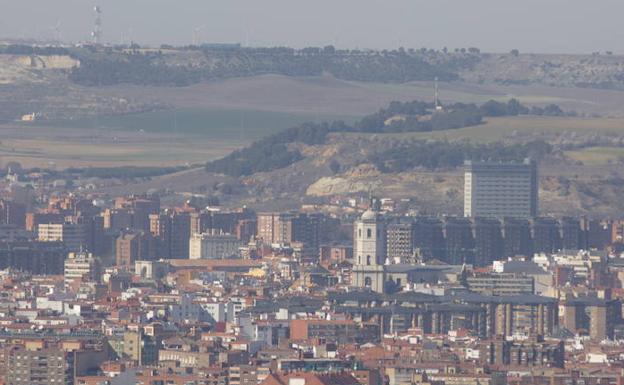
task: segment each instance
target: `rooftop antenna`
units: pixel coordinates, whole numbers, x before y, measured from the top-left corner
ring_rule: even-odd
[[[91,35],[93,43],[97,45],[101,44],[102,34],[102,17],[101,19],[102,12],[101,8],[99,5],[95,5],[97,6],[94,6],[95,18],[93,31],[92,31]]]
[[[198,46],[200,43],[201,37],[200,35],[201,33],[205,28],[207,26],[203,25],[202,26],[196,27],[193,32],[193,36],[192,43],[194,46]]]
[[[439,98],[438,78],[437,75],[434,79],[434,107],[436,111],[440,111],[442,110],[442,106],[440,105]]]
[[[54,41],[59,44],[61,44],[61,25],[62,25],[60,20],[57,20],[57,22],[52,28],[52,29],[54,33]]]
[[[249,47],[250,46],[249,27],[247,24],[245,24],[244,29],[244,45],[245,47]]]

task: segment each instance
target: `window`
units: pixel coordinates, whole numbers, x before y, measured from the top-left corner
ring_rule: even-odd
[[[369,255],[367,255],[367,263],[365,264],[370,265],[371,265],[371,256]]]
[[[372,232],[370,228],[368,228],[367,231],[367,238],[371,238],[372,236]]]
[[[372,285],[372,279],[369,277],[365,277],[364,282],[365,287],[371,287]]]

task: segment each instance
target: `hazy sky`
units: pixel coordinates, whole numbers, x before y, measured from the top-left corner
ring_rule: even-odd
[[[93,24],[93,7],[97,2],[103,10],[104,41],[115,43],[132,39],[139,43],[157,45],[161,43],[188,44],[192,42],[195,28],[201,28],[196,34],[204,42],[239,42],[253,45],[320,46],[330,44],[345,48],[444,47],[450,48],[476,46],[485,51],[507,52],[513,47],[525,52],[560,52],[583,53],[609,50],[624,54],[623,0],[325,0],[48,0],[0,0],[0,37],[35,38],[54,37],[53,27],[59,22],[62,39],[74,42],[88,40]]]

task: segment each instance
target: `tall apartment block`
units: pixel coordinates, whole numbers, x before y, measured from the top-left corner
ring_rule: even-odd
[[[531,218],[537,216],[538,208],[538,188],[537,163],[527,158],[523,163],[476,162],[465,161],[464,208],[464,217],[491,217],[502,218],[506,217],[523,218]]]
[[[387,226],[387,254],[388,258],[396,263],[416,263],[414,256],[414,237],[415,227],[413,222],[408,223],[393,223]]]

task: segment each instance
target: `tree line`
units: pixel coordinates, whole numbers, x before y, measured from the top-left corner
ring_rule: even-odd
[[[109,47],[103,50],[90,47],[72,50],[70,54],[81,61],[81,65],[74,68],[70,74],[70,79],[77,84],[88,86],[111,85],[124,83],[142,85],[171,86],[187,86],[201,81],[268,74],[277,74],[289,76],[317,76],[327,73],[344,80],[396,83],[438,79],[445,81],[459,80],[459,69],[472,66],[480,60],[480,51],[446,52],[427,50],[359,51],[340,51],[332,47],[295,49],[283,47],[267,48],[251,48],[234,46],[218,47],[208,45],[180,49],[200,51],[206,59],[203,63],[191,65],[171,64],[168,60],[170,53],[162,54],[170,47],[165,47],[158,51],[142,51],[137,47],[122,50]]]
[[[445,107],[444,111],[435,111],[433,104],[420,101],[402,102],[393,101],[385,108],[364,118],[352,125],[339,121],[331,123],[305,123],[299,126],[287,129],[259,140],[244,148],[235,151],[225,157],[206,164],[206,171],[237,177],[251,175],[257,172],[267,172],[288,166],[302,159],[303,155],[296,149],[288,146],[292,143],[302,143],[310,145],[325,144],[328,133],[343,132],[384,133],[401,132],[413,132],[455,129],[481,124],[483,116],[513,116],[532,113],[533,109],[523,105],[514,98],[506,102],[489,101],[481,105],[456,103]],[[393,172],[421,166],[426,168],[455,167],[467,160],[478,156],[500,160],[518,160],[528,156],[537,157],[550,152],[550,148],[541,143],[508,146],[500,144],[488,145],[473,145],[469,143],[456,144],[441,142],[430,144],[426,142],[417,142],[405,147],[394,148],[384,152],[372,155],[369,161],[375,164],[382,171]],[[541,109],[550,113],[564,114],[558,105]],[[388,124],[387,120],[398,115],[407,117]]]
[[[505,144],[500,142],[487,144],[474,144],[469,142],[425,141],[416,141],[399,145],[387,150],[370,155],[367,161],[373,164],[383,173],[390,173],[401,172],[420,167],[431,170],[455,168],[462,165],[467,160],[512,161],[520,161],[526,158],[541,159],[552,152],[552,146],[546,142],[540,140],[522,144]]]

